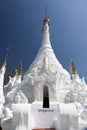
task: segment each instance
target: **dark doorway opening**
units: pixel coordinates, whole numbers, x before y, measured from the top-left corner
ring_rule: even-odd
[[[0,130],[2,130],[2,127],[0,125]]]
[[[45,85],[43,89],[43,108],[49,108],[49,93],[48,86]]]

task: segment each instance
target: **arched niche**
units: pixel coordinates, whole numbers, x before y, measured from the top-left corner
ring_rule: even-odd
[[[43,108],[49,108],[49,89],[47,85],[46,84],[43,88]]]

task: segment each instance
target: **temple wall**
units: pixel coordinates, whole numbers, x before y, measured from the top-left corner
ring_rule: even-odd
[[[50,103],[50,107],[48,108],[43,108],[42,102],[35,102],[31,104],[14,104],[12,105],[13,111],[13,117],[12,130],[31,130],[37,128],[55,128],[57,130],[70,130],[72,128],[77,129],[78,127],[78,121],[77,112],[75,110],[75,106],[73,105],[65,104],[67,105],[62,104],[58,104],[56,101],[55,103],[53,102]],[[67,110],[63,108],[67,107]],[[71,112],[69,111],[71,108]]]
[[[12,130],[12,119],[10,119],[5,122],[6,123],[1,124],[2,130]]]
[[[29,127],[29,126],[31,123],[29,119],[30,119],[29,116],[30,111],[29,113],[30,109],[31,106],[28,104],[14,104],[12,105],[13,111],[13,117],[12,130],[31,130]]]

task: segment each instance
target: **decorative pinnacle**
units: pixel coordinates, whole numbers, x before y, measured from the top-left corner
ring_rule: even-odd
[[[71,74],[77,74],[78,72],[74,62],[71,60],[70,65],[70,70]]]
[[[4,64],[2,65],[6,65],[7,60],[8,56],[9,48],[7,48],[6,56],[5,57]]]
[[[46,18],[48,18],[48,10],[46,5]]]
[[[22,67],[22,61],[20,61],[20,63],[17,69],[17,73],[18,75],[22,75],[23,74]]]
[[[43,22],[44,26],[47,22],[48,24],[49,26],[50,19],[49,21],[48,14],[47,5],[46,7],[46,16]]]

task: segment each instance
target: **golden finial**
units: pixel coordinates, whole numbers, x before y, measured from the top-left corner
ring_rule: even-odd
[[[71,60],[70,65],[70,73],[73,74],[77,74],[78,72],[74,62]]]
[[[22,67],[22,61],[20,61],[20,63],[17,69],[17,71],[18,75],[22,75],[23,74]]]

